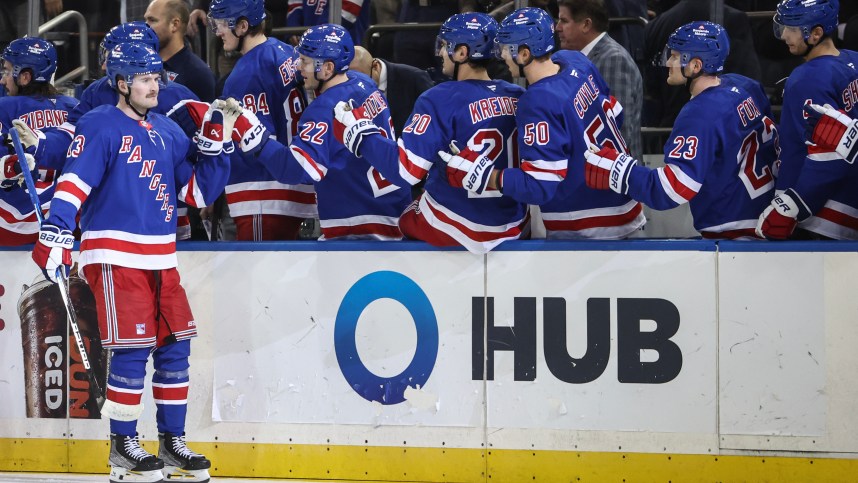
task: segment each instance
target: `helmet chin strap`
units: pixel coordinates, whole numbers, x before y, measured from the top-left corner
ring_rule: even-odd
[[[126,103],[132,111],[143,119],[145,119],[148,113],[149,109],[145,109],[142,113],[135,107],[131,101],[130,94],[131,94],[130,89],[130,85],[126,84],[128,88],[127,93],[120,93],[123,97]],[[118,84],[117,89],[118,91]]]

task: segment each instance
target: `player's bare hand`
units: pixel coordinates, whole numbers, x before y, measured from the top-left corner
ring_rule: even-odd
[[[194,9],[190,14],[187,29],[187,35],[191,37],[195,37],[199,31],[198,26],[198,22],[201,22],[204,26],[208,26],[208,19],[205,11],[198,9]]]

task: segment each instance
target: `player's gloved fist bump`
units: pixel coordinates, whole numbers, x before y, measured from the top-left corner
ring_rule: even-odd
[[[343,143],[351,153],[360,156],[359,151],[359,147],[365,136],[373,134],[379,134],[380,130],[371,120],[367,115],[363,107],[354,107],[352,101],[346,102],[340,101],[335,105],[334,112],[335,121],[334,130],[335,137]]]
[[[225,100],[217,100],[218,107],[223,114],[223,130],[224,134],[223,147],[223,152],[228,154],[234,151],[233,139],[235,136],[235,125],[238,119],[243,113],[243,109],[240,103],[232,97]]]
[[[261,150],[267,142],[269,138],[269,134],[266,128],[254,113],[248,109],[244,108],[242,112],[235,122],[234,129],[232,132],[232,140],[239,143],[240,150],[246,154],[254,154]]]
[[[217,156],[222,152],[224,143],[224,114],[214,103],[206,113],[196,140],[199,151],[204,155],[211,156]]]
[[[0,187],[5,188],[13,186],[18,180],[22,179],[21,163],[20,163],[17,155],[13,154],[11,155],[7,155],[0,158],[0,168],[2,168],[2,173],[0,173]],[[35,159],[31,154],[25,153],[28,170],[32,172],[35,168]]]
[[[810,216],[809,211],[800,202],[800,198],[792,189],[788,189],[783,193],[776,195],[769,206],[766,208],[760,216],[755,231],[759,237],[775,240],[786,240],[793,232],[799,220]]]
[[[844,113],[827,104],[823,106],[815,104],[808,104],[803,108],[807,117],[805,134],[808,142],[816,146],[818,151],[829,152],[833,151],[848,162],[853,164],[858,157],[858,120],[854,120]]]
[[[177,123],[189,138],[194,138],[197,134],[202,126],[203,120],[210,107],[209,103],[193,100],[184,100],[174,105],[167,114],[173,121]]]
[[[450,146],[452,154],[440,150],[438,154],[447,165],[447,179],[451,186],[462,187],[471,192],[482,194],[488,186],[491,174],[494,170],[494,164],[491,159],[467,147],[459,151],[453,141]]]
[[[59,268],[61,276],[67,277],[72,263],[71,251],[74,243],[74,237],[70,231],[45,223],[40,230],[38,239],[32,253],[32,258],[41,269],[46,279],[56,284]]]
[[[22,146],[29,151],[35,152],[42,140],[46,139],[44,134],[40,131],[32,129],[25,123],[19,119],[15,119],[11,121],[11,123],[18,133]],[[33,148],[32,150],[28,148]]]
[[[632,167],[638,162],[633,157],[620,153],[610,147],[597,148],[591,145],[589,150],[585,151],[585,180],[588,187],[600,190],[610,189],[619,194],[628,194],[628,180]]]

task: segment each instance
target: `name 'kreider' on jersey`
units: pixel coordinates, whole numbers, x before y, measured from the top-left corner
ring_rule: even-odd
[[[439,151],[449,152],[451,141],[455,141],[458,148],[468,147],[492,159],[496,168],[501,169],[519,166],[515,118],[519,98],[524,91],[521,87],[504,81],[466,80],[439,84],[420,95],[397,144],[372,135],[361,143],[361,155],[375,166],[386,178],[403,187],[410,187],[425,178],[424,193],[417,208],[432,226],[448,235],[473,253],[486,253],[505,240],[518,238],[527,213],[526,205],[501,194],[497,189],[488,189],[480,195],[449,185],[446,173],[447,166],[438,155]]]

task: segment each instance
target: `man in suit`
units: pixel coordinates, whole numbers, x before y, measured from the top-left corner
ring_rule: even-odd
[[[724,73],[737,73],[760,82],[762,76],[760,64],[755,48],[748,16],[744,12],[728,6],[723,6],[723,21],[719,22],[726,29],[731,47],[724,68]],[[693,21],[712,20],[710,3],[697,0],[681,0],[672,7],[655,17],[645,28],[645,55],[647,60],[659,60],[669,36],[679,27]],[[690,98],[689,89],[685,86],[669,86],[664,81],[667,77],[667,67],[652,67],[653,70],[646,73],[648,98],[652,98],[652,102],[648,104],[647,120],[658,126],[672,126],[680,110]]]
[[[623,109],[624,120],[620,130],[631,156],[643,156],[640,132],[642,101],[642,78],[638,68],[628,51],[608,35],[608,12],[603,0],[560,0],[559,5],[559,18],[555,29],[562,49],[582,51],[597,68],[610,89],[610,94],[618,100]]]
[[[379,89],[388,100],[395,132],[400,135],[413,109],[417,98],[425,91],[434,85],[428,74],[424,71],[408,65],[395,63],[373,57],[365,48],[356,45],[354,59],[350,65],[350,69],[370,76],[376,83]]]

